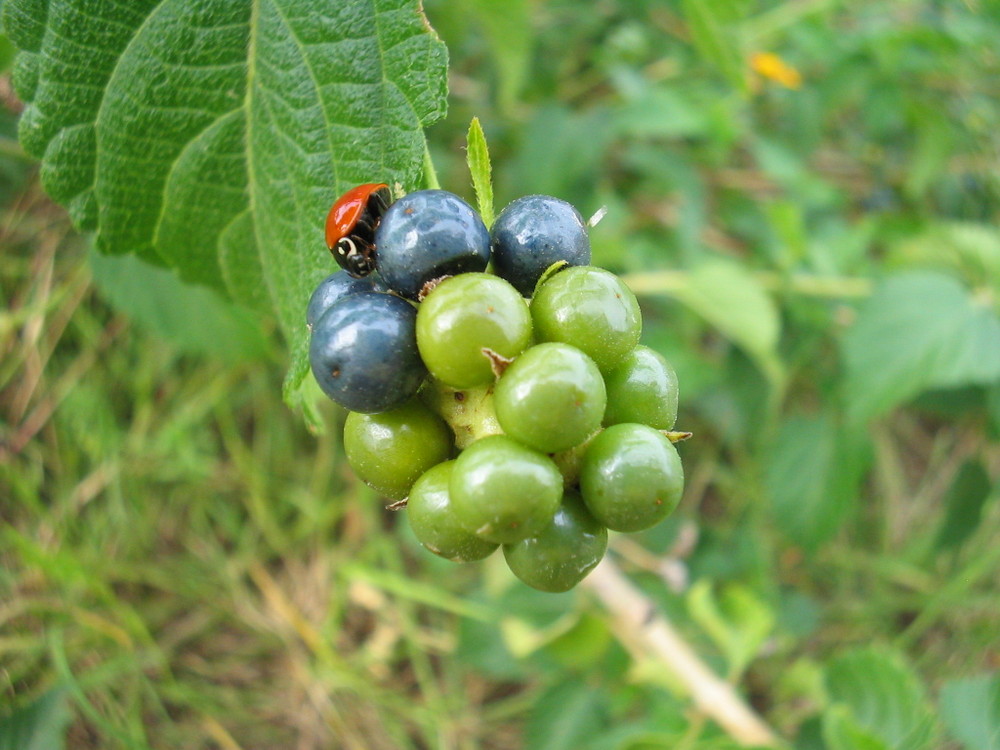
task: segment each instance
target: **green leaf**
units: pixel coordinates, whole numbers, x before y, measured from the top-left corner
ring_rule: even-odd
[[[606,723],[602,729],[592,734],[580,745],[580,750],[665,750],[682,747],[691,739],[691,718],[687,700],[678,698],[662,689],[642,687],[637,690],[623,691],[610,702],[626,700],[631,708],[628,713]],[[706,727],[703,735],[713,731],[711,727]]]
[[[790,200],[775,200],[765,205],[765,211],[772,228],[781,244],[781,252],[777,260],[779,265],[783,268],[790,268],[805,258],[808,252],[808,234],[803,210],[801,204]]]
[[[0,718],[0,750],[62,750],[65,746],[66,729],[73,717],[67,702],[65,693],[60,687],[49,691],[31,703],[7,715]]]
[[[987,396],[987,411],[993,432],[1000,435],[1000,380],[989,389]]]
[[[1000,299],[1000,229],[992,225],[969,222],[931,223],[925,230],[894,243],[890,248],[886,263],[891,267],[918,267],[939,269],[955,273],[972,287],[991,287]]]
[[[739,584],[731,584],[725,587],[717,598],[708,579],[702,579],[692,586],[687,595],[687,606],[692,618],[705,630],[726,657],[730,676],[735,677],[741,674],[757,654],[774,627],[775,619],[774,612],[748,588]]]
[[[940,696],[941,709],[944,722],[951,734],[963,744],[967,750],[1000,750],[1000,675],[994,674],[949,681],[943,686]]]
[[[503,617],[500,622],[500,629],[507,648],[516,658],[523,658],[548,645],[571,630],[579,622],[580,612],[569,612],[558,619],[544,626],[538,626],[522,618],[511,616]]]
[[[589,737],[603,726],[601,719],[603,701],[601,693],[591,686],[579,680],[572,680],[554,685],[534,700],[532,710],[525,727],[526,750],[574,750],[582,746]]]
[[[446,88],[446,51],[427,23],[417,0],[260,0],[251,4],[226,0],[137,0],[127,3],[95,3],[84,0],[42,3],[31,0],[6,0],[2,23],[13,42],[20,47],[15,82],[26,105],[19,131],[25,150],[41,158],[43,184],[55,199],[65,204],[79,227],[96,229],[98,249],[111,254],[131,253],[178,270],[182,279],[226,289],[240,301],[259,300],[263,284],[296,360],[308,344],[302,313],[313,288],[332,268],[322,237],[324,218],[335,197],[353,185],[379,180],[411,190],[419,184],[425,145],[422,128],[444,115]],[[288,391],[298,390],[305,371],[295,368]]]
[[[0,34],[0,73],[4,73],[8,71],[13,61],[16,50],[14,46],[5,35]],[[2,8],[2,3],[0,3],[0,8]]]
[[[488,678],[498,682],[506,680],[517,681],[525,678],[526,662],[517,659],[507,650],[504,640],[500,634],[498,624],[493,622],[484,622],[469,618],[461,618],[459,625],[459,639],[454,654],[456,661],[465,667],[477,670]]]
[[[521,139],[522,143],[516,158],[503,164],[503,172],[498,171],[498,184],[507,188],[503,192],[509,195],[521,195],[524,191],[518,188],[529,184],[532,192],[560,197],[580,207],[590,204],[590,195],[602,170],[601,163],[613,135],[606,107],[597,106],[581,111],[572,111],[563,105],[547,104],[536,109],[531,120],[525,124]]]
[[[748,85],[743,65],[742,47],[730,25],[743,13],[743,4],[734,0],[683,0],[683,10],[693,42],[701,55],[723,73],[733,87],[742,92],[746,93]]]
[[[635,138],[657,137],[666,138],[678,138],[702,136],[709,130],[710,122],[704,105],[673,89],[660,86],[644,88],[615,111],[615,124],[618,131],[623,136]]]
[[[829,750],[891,750],[890,746],[877,736],[859,725],[846,707],[838,705],[827,711],[823,718],[823,739]]]
[[[482,26],[495,62],[498,75],[498,104],[503,112],[512,113],[519,101],[521,91],[528,76],[534,37],[534,28],[532,8],[528,0],[465,0]]]
[[[826,685],[833,704],[824,718],[824,736],[834,735],[839,737],[864,736],[871,738],[857,745],[831,743],[835,749],[855,747],[883,747],[889,750],[917,750],[928,746],[933,738],[934,718],[927,704],[921,683],[909,666],[895,653],[869,648],[851,651],[833,660],[826,669]]]
[[[974,297],[958,281],[937,272],[913,271],[896,275],[881,284],[859,311],[857,320],[844,338],[843,351],[847,370],[846,389],[849,416],[855,421],[862,421],[884,412],[929,388],[946,388],[989,383],[1000,378],[1000,317],[984,302]]]
[[[938,532],[935,547],[940,550],[957,549],[978,528],[985,504],[993,489],[993,485],[983,463],[977,460],[968,462],[962,466],[946,497],[946,515]]]
[[[570,628],[546,644],[546,654],[566,668],[579,672],[594,667],[605,654],[613,639],[609,624],[602,617],[582,611]]]
[[[780,319],[775,304],[748,270],[734,263],[723,261],[713,261],[697,267],[686,276],[684,282],[674,293],[678,299],[713,325],[726,337],[745,350],[773,383],[783,382],[784,370],[776,350],[780,329]]]
[[[261,358],[268,352],[268,343],[262,332],[259,319],[248,311],[229,302],[212,289],[184,284],[173,271],[154,266],[134,256],[108,256],[92,252],[89,259],[94,280],[104,297],[115,307],[143,326],[168,340],[184,351],[207,354],[233,362]]]
[[[791,541],[809,550],[814,550],[834,535],[852,508],[867,460],[864,443],[838,427],[830,415],[813,417],[793,416],[782,425],[769,455],[765,480],[770,500],[774,523]]]
[[[956,150],[952,126],[948,122],[947,115],[939,108],[921,108],[919,129],[916,134],[916,143],[904,187],[908,195],[914,198],[920,198],[928,191],[937,177],[947,169],[948,160]]]
[[[248,209],[235,218],[219,236],[219,259],[224,279],[233,299],[244,306],[269,315],[271,309],[271,305],[259,255],[247,252],[247,248],[257,247],[252,212]]]
[[[478,118],[474,117],[471,121],[467,137],[467,159],[473,185],[476,194],[478,210],[481,217],[487,228],[491,227],[495,217],[494,212],[494,200],[492,182],[492,172],[488,148],[483,130]]]
[[[421,180],[424,140],[421,128],[445,114],[446,54],[413,0],[380,0],[374,3],[301,2],[295,10],[263,3],[250,39],[256,51],[252,59],[252,85],[248,93],[250,192],[263,271],[284,328],[296,354],[307,349],[308,341],[302,315],[311,292],[331,268],[322,240],[322,223],[332,199],[348,186],[377,179],[411,190]],[[290,69],[277,63],[292,62]],[[300,368],[292,375],[304,376]]]
[[[833,746],[824,740],[823,735],[823,723],[820,716],[813,716],[808,718],[799,726],[793,746],[794,750],[830,750]]]
[[[300,413],[308,429],[315,434],[325,433],[326,425],[320,407],[322,403],[330,404],[329,400],[323,393],[315,379],[310,376],[310,368],[308,354],[308,346],[294,353],[283,384],[282,397],[285,403],[292,409]]]

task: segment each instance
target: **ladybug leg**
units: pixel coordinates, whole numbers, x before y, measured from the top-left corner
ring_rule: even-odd
[[[373,240],[366,236],[359,236],[355,235],[353,238],[356,245],[356,252],[361,256],[374,262],[374,258],[376,250],[376,246]]]
[[[384,187],[373,192],[369,198],[369,209],[374,217],[374,223],[377,224],[382,215],[389,206],[391,199],[388,188]]]
[[[373,236],[381,215],[374,215],[370,212],[365,211],[358,219],[353,232],[356,234],[367,236]]]

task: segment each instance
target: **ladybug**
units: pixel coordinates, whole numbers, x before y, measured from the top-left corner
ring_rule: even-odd
[[[358,186],[348,191],[335,202],[328,213],[325,226],[325,237],[327,246],[340,266],[352,276],[358,278],[368,275],[375,269],[375,231],[383,214],[392,200],[388,185],[381,183],[372,183]]]

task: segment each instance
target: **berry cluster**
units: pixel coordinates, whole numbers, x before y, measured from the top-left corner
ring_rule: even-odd
[[[657,352],[638,344],[642,319],[635,296],[616,275],[591,265],[587,227],[571,204],[548,196],[528,196],[514,201],[497,218],[490,232],[473,208],[449,191],[427,190],[411,193],[390,204],[384,184],[354,188],[331,209],[326,242],[344,269],[323,280],[308,303],[307,320],[312,332],[309,358],[317,382],[328,396],[349,410],[343,440],[349,464],[360,478],[386,497],[401,501],[417,539],[430,551],[457,562],[481,560],[501,546],[510,569],[526,584],[545,591],[566,591],[584,578],[606,553],[608,529],[629,533],[651,527],[673,512],[683,491],[683,467],[671,440],[677,409],[677,379],[670,365]]]

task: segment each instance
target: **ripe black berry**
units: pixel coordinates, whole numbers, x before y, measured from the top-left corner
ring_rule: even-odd
[[[562,260],[573,266],[588,265],[592,255],[586,227],[580,215],[572,205],[557,198],[543,195],[530,195],[515,200],[500,213],[491,230],[491,242],[494,267],[497,274],[511,283],[523,296],[531,296],[538,279],[549,266]]]
[[[400,297],[374,292],[362,292],[344,297],[331,306],[314,325],[310,347],[310,362],[314,376],[326,395],[349,410],[366,413],[378,413],[400,405],[416,393],[427,374],[417,349],[415,334],[416,309]]]
[[[489,233],[478,214],[458,196],[444,190],[424,190],[411,193],[398,200],[386,211],[376,232],[377,268],[389,288],[410,299],[416,299],[425,283],[441,276],[482,271],[486,268],[490,255]]]

